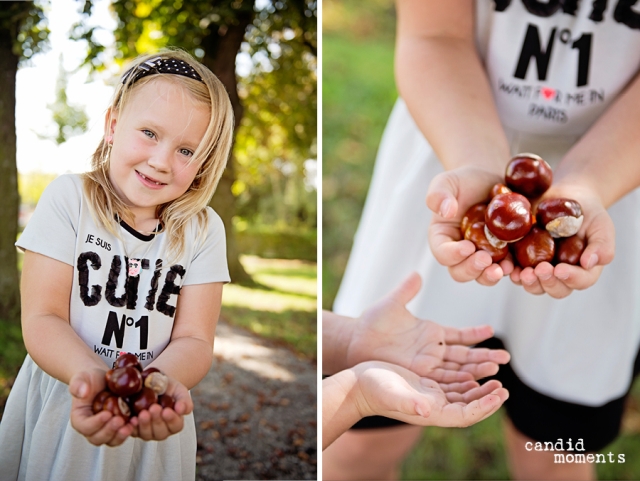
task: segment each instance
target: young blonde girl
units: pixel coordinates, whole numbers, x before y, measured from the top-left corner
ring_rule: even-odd
[[[222,84],[208,69],[181,51],[167,51],[137,58],[124,75],[106,115],[104,137],[93,156],[90,173],[60,176],[45,190],[32,219],[16,245],[25,252],[21,283],[23,335],[28,354],[9,397],[0,428],[0,471],[5,479],[98,480],[116,479],[193,480],[195,475],[196,436],[189,390],[205,376],[211,364],[214,334],[221,303],[222,284],[229,281],[222,221],[208,205],[225,166],[232,144],[233,116],[230,101]],[[104,375],[122,350],[136,354],[144,367],[155,366],[170,377],[168,392],[175,400],[174,410],[154,405],[128,422],[105,411],[94,415],[91,410],[92,398],[105,387]]]

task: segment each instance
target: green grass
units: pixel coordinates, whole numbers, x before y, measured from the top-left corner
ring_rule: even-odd
[[[306,358],[315,359],[317,354],[317,271],[315,263],[297,260],[267,259],[251,256],[242,256],[240,261],[258,285],[249,287],[231,284],[225,286],[223,296],[222,318],[230,324],[245,328],[261,336],[290,347]]]
[[[355,38],[347,33],[329,33],[323,37],[323,308],[330,308],[343,273],[368,188],[379,142],[390,112],[397,97],[393,68],[394,49],[392,37],[378,38]]]

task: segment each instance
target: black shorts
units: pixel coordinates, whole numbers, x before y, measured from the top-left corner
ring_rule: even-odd
[[[590,452],[600,451],[618,436],[626,399],[629,393],[600,407],[592,407],[558,400],[540,393],[526,385],[516,374],[510,364],[501,366],[498,374],[481,382],[491,379],[497,379],[508,389],[510,396],[505,403],[506,412],[514,425],[520,432],[536,441],[547,441],[556,442],[559,438],[566,442],[571,438],[573,443],[583,438],[584,448]],[[363,419],[354,425],[351,429],[368,429],[404,425],[402,422],[379,416],[371,416]],[[492,338],[479,344],[477,347],[504,348],[503,342],[496,338]],[[640,352],[634,363],[634,378],[640,371]]]

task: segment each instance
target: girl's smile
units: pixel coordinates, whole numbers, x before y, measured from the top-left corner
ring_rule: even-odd
[[[210,119],[210,111],[202,104],[197,102],[183,87],[163,78],[155,78],[132,92],[123,112],[112,111],[107,113],[109,123],[106,135],[113,137],[109,171],[109,177],[117,193],[130,208],[138,225],[156,219],[156,207],[178,198],[188,190],[201,164],[191,161],[193,155],[205,133]]]

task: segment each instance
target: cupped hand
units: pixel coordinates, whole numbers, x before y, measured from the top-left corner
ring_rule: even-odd
[[[94,415],[92,411],[93,398],[106,387],[105,375],[106,371],[98,368],[76,373],[71,379],[69,385],[69,390],[72,396],[72,401],[70,418],[72,426],[81,434],[85,436],[90,443],[97,446],[102,445],[117,446],[123,443],[132,433],[134,428],[131,424],[125,423],[124,419],[109,412],[103,411]]]
[[[355,401],[357,408],[361,416],[381,415],[409,423],[422,426],[463,427],[469,426],[486,418],[498,410],[508,397],[508,393],[498,381],[492,380],[480,386],[474,381],[449,384],[440,384],[431,379],[421,377],[413,372],[396,365],[375,361],[360,364],[352,368],[357,378]]]
[[[460,230],[460,223],[465,213],[472,205],[482,202],[488,202],[490,189],[497,183],[504,182],[503,176],[479,167],[466,166],[441,173],[434,178],[429,187],[426,200],[428,207],[434,212],[429,229],[429,243],[434,256],[439,263],[447,267],[452,278],[460,283],[474,280],[485,286],[495,285],[502,277],[510,274],[514,268],[510,256],[499,263],[493,263],[490,255],[482,250],[477,250],[471,241],[463,239]]]
[[[362,362],[375,360],[389,362],[410,370],[421,376],[427,376],[436,381],[450,383],[483,378],[494,374],[498,371],[499,365],[507,363],[510,357],[507,351],[468,347],[492,337],[493,333],[491,326],[482,326],[459,329],[451,327],[444,327],[432,321],[418,319],[406,309],[406,304],[420,291],[421,279],[417,273],[412,273],[401,285],[379,302],[365,311],[355,323],[347,351],[347,362],[350,367]]]
[[[154,404],[147,410],[141,411],[136,417],[132,417],[130,422],[134,427],[132,436],[141,438],[146,441],[153,440],[158,441],[163,440],[173,434],[180,432],[184,426],[184,415],[191,413],[194,406],[189,392],[185,386],[174,379],[169,378],[169,383],[165,394],[170,395],[174,400],[174,408],[163,408],[158,404]]]
[[[555,298],[565,298],[575,290],[583,290],[593,285],[598,279],[604,267],[613,260],[615,252],[615,230],[614,225],[599,196],[592,190],[585,186],[560,183],[551,187],[544,195],[541,200],[547,198],[566,198],[573,199],[579,202],[582,208],[584,219],[581,227],[577,235],[585,239],[587,243],[586,247],[580,258],[580,265],[575,266],[564,263],[553,266],[546,261],[533,268],[529,267],[524,269],[516,267],[510,276],[513,282],[524,287],[527,292],[538,295],[545,293]]]

